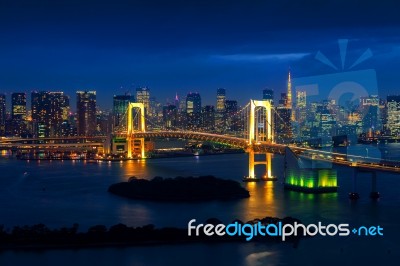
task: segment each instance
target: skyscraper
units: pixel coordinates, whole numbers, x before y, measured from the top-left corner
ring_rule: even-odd
[[[226,111],[225,107],[226,95],[226,90],[222,88],[218,88],[220,89],[217,89],[217,98],[216,107],[215,120],[215,124],[217,131],[222,132],[225,130],[226,124],[225,122],[226,118]]]
[[[49,92],[50,96],[52,100],[51,108],[53,109],[51,111],[52,115],[51,120],[50,135],[53,136],[63,136],[61,126],[63,122],[68,120],[68,115],[70,111],[70,101],[69,96],[66,95],[62,92]]]
[[[287,98],[286,107],[291,109],[292,107],[292,93],[291,78],[291,74],[289,69],[288,75],[287,90]]]
[[[164,128],[167,129],[175,129],[176,125],[177,127],[178,112],[177,107],[174,105],[168,105],[163,107],[163,118]]]
[[[94,135],[96,132],[96,91],[77,91],[77,115],[78,131],[78,135],[87,136]]]
[[[159,102],[157,101],[155,97],[150,97],[150,113],[147,114],[151,117],[151,123],[148,124],[148,128],[151,129],[156,129],[162,127],[163,121],[162,114],[163,116],[163,105]]]
[[[241,125],[239,122],[239,116],[237,113],[238,109],[238,105],[236,100],[226,100],[225,104],[226,116],[226,122],[228,130],[235,132],[241,130]]]
[[[193,113],[197,114],[201,113],[201,97],[199,93],[193,93],[191,92],[187,94],[186,101],[186,112],[189,114]]]
[[[296,102],[297,108],[305,108],[306,106],[306,91],[297,91],[296,94]]]
[[[178,109],[178,113],[186,113],[186,101],[183,99],[179,99],[178,94],[176,94],[175,99],[175,104]]]
[[[387,96],[387,128],[392,136],[399,136],[400,134],[400,95],[396,95],[398,96]]]
[[[5,135],[5,131],[6,115],[6,96],[4,94],[0,94],[0,136],[4,136]]]
[[[17,120],[22,121],[26,119],[26,94],[24,93],[12,93],[12,120]]]
[[[202,108],[202,115],[201,113],[202,118],[201,125],[202,123],[202,128],[206,131],[213,131],[215,126],[215,111],[214,106],[210,105],[207,105]]]
[[[187,94],[186,101],[186,106],[187,122],[187,126],[192,129],[200,126],[201,120],[201,98],[199,93],[193,93],[191,92]]]
[[[129,102],[134,102],[134,97],[129,94],[125,94],[123,95],[114,95],[113,98],[113,126],[116,127],[123,127],[120,129],[123,129],[126,125],[126,114]]]
[[[222,88],[218,88],[220,89],[217,89],[217,103],[216,108],[217,112],[224,112],[225,110],[226,92],[226,90]]]
[[[296,106],[295,110],[296,120],[296,124],[295,122],[296,127],[294,127],[294,136],[298,138],[299,139],[307,137],[309,134],[309,129],[306,125],[307,115],[306,91],[297,91],[296,94]]]
[[[22,136],[22,134],[26,134],[27,125],[26,122],[27,111],[26,108],[26,94],[24,93],[12,93],[11,106],[12,104],[11,111],[11,115],[12,119],[11,124],[11,134],[15,136]]]
[[[361,97],[360,100],[360,109],[362,116],[362,129],[363,133],[367,133],[369,137],[373,137],[372,136],[375,132],[375,130],[380,130],[381,120],[380,122],[379,115],[379,97],[376,95],[372,95],[368,97]]]
[[[178,108],[180,103],[177,91],[174,99],[174,105]]]
[[[273,102],[274,96],[274,91],[271,89],[270,89],[267,88],[263,90],[263,100],[267,100],[271,102],[272,106],[274,102],[274,100]]]
[[[33,134],[38,137],[61,136],[61,124],[68,118],[69,104],[69,98],[61,92],[49,92],[45,91],[37,92],[35,91],[31,93],[31,105],[32,127]]]
[[[136,102],[141,103],[143,103],[145,108],[145,112],[146,116],[149,116],[151,114],[150,99],[150,89],[146,88],[147,87],[143,87],[141,88],[137,88],[136,91]]]
[[[292,140],[293,136],[293,130],[291,122],[292,110],[293,109],[289,108],[287,104],[288,100],[286,92],[281,94],[281,99],[279,102],[279,106],[275,108],[274,117],[275,133],[277,142],[280,143],[288,143]]]
[[[288,102],[287,97],[287,93],[281,93],[281,99],[277,102],[279,103],[279,107],[283,107],[287,108],[287,100]]]

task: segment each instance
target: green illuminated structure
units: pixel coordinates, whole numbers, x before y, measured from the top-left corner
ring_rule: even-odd
[[[288,189],[310,193],[337,192],[337,173],[335,169],[330,168],[326,165],[322,164],[318,165],[317,163],[312,161],[308,162],[302,159],[301,159],[288,148],[286,148],[285,153],[285,178],[284,185],[286,189]]]

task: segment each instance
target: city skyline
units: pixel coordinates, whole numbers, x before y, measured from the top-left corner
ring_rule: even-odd
[[[211,91],[193,90],[183,91],[179,93],[176,91],[166,92],[171,96],[163,100],[157,95],[155,95],[152,88],[145,86],[143,87],[133,87],[129,90],[124,90],[114,91],[109,98],[104,99],[104,95],[108,95],[110,93],[105,93],[101,90],[99,96],[103,99],[102,104],[107,103],[105,106],[97,103],[97,107],[104,111],[110,111],[113,109],[112,98],[117,95],[128,95],[136,98],[137,96],[138,90],[148,90],[151,94],[151,98],[163,105],[174,104],[177,98],[180,100],[185,100],[188,94],[193,93],[198,93],[201,95],[205,105],[212,105],[217,107],[219,101],[215,99],[215,92],[221,89],[226,92],[227,99],[233,99],[237,100],[239,104],[245,103],[250,98],[243,95],[243,98],[235,98],[230,96],[233,90],[225,87],[216,87]],[[49,92],[54,93],[58,92],[63,93],[70,98],[71,106],[71,111],[76,112],[76,102],[71,95],[74,95],[79,91],[99,91],[95,89],[79,89],[74,91],[70,94],[65,91],[52,89],[48,90],[40,89],[39,88],[28,91],[17,90],[15,91],[8,91],[0,89],[0,95],[6,95],[6,100],[7,112],[11,112],[12,106],[11,108],[12,103],[11,98],[13,93],[19,93],[26,94],[27,99],[31,98],[32,93],[37,92]],[[267,86],[263,88],[256,90],[257,93],[253,99],[272,99],[272,102],[278,102],[281,98],[281,93],[288,93],[288,77],[286,77],[284,86],[278,91]],[[383,93],[378,88],[378,91],[374,90],[370,93],[368,93],[368,96],[377,96],[382,99],[385,99],[389,96],[395,96],[400,94],[400,91],[395,91],[392,93],[381,94]],[[312,97],[312,102],[319,102],[325,100],[330,100],[330,97]],[[301,87],[299,87],[291,92],[295,94],[304,91]],[[294,94],[291,101],[293,105],[296,102],[296,98]],[[31,101],[27,101],[27,108],[31,109]],[[292,80],[293,78],[290,68],[286,74],[290,73]],[[266,96],[267,92],[271,96]],[[327,94],[325,90],[323,94]]]

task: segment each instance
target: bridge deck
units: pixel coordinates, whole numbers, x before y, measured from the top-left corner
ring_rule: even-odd
[[[233,136],[216,134],[203,132],[179,131],[153,131],[151,132],[134,132],[131,137],[138,138],[166,138],[189,139],[222,143],[228,145],[244,149],[244,150],[265,153],[285,154],[286,145],[267,142],[249,143],[246,139]],[[103,141],[108,137],[102,136],[87,137],[75,136],[62,138],[57,137],[49,138],[32,138],[28,139],[16,138],[4,138],[0,139],[0,148],[29,148],[33,149],[42,148],[50,148],[87,147],[103,145]],[[365,170],[369,170],[400,173],[400,164],[383,163],[378,161],[374,162],[351,161],[346,158],[346,154],[336,153],[331,153],[319,150],[293,146],[294,145],[288,145],[294,152],[313,160],[329,162],[340,165],[344,165],[349,167],[353,167]],[[30,142],[41,142],[43,141],[47,142],[50,141],[50,143],[27,143]],[[342,159],[337,159],[337,156],[342,156]],[[78,142],[72,143],[69,142],[74,140]],[[331,155],[337,155],[336,158]],[[63,141],[68,141],[63,143]]]

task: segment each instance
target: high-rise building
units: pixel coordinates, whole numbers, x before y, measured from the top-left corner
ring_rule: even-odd
[[[375,133],[375,131],[380,130],[381,124],[381,122],[379,118],[379,97],[376,95],[372,95],[368,97],[361,97],[360,100],[360,111],[362,115],[362,129],[363,133],[365,133],[370,137],[372,137]]]
[[[287,98],[286,107],[291,109],[292,107],[292,95],[291,78],[291,74],[289,69],[288,75],[287,90]]]
[[[177,91],[174,99],[174,104],[178,109],[180,101],[179,100],[178,94]]]
[[[320,118],[320,126],[319,137],[323,137],[325,138],[334,136],[336,131],[336,120],[334,114],[327,109],[328,108],[324,108],[319,112]]]
[[[176,93],[175,101],[177,105],[176,105],[178,109],[178,113],[186,113],[186,101],[178,98],[178,96]]]
[[[400,134],[400,95],[396,95],[398,96],[387,96],[387,128],[389,132],[392,136],[399,136]]]
[[[296,94],[296,104],[298,108],[305,108],[306,106],[306,91],[297,91]]]
[[[288,101],[286,93],[282,93],[281,98],[279,102],[279,106],[275,108],[274,116],[275,134],[276,138],[275,138],[278,143],[289,143],[293,138],[293,130],[291,120],[292,113],[292,109],[288,107],[287,102]]]
[[[175,100],[175,106],[177,107],[177,111],[176,126],[177,128],[181,129],[185,128],[187,119],[186,108],[186,101],[179,98],[178,93],[176,93]]]
[[[274,120],[276,141],[279,143],[288,143],[292,140],[293,136],[293,132],[291,122],[291,109],[283,106],[278,106],[275,111],[274,114]]]
[[[52,100],[51,109],[52,107],[51,114],[52,112],[50,131],[50,136],[64,136],[62,132],[62,124],[63,122],[68,120],[68,115],[70,111],[70,101],[69,96],[66,95],[62,92],[50,92],[50,96]]]
[[[272,106],[274,103],[274,91],[271,89],[266,88],[266,89],[263,90],[263,100],[267,100],[271,102]]]
[[[127,117],[126,114],[128,106],[130,102],[134,102],[134,97],[129,94],[125,94],[123,95],[114,95],[113,98],[113,125],[114,127],[118,127],[119,129],[124,130],[126,126],[126,121]]]
[[[215,111],[214,106],[210,105],[207,105],[202,108],[202,115],[201,113],[202,118],[201,125],[204,130],[210,132],[208,131],[213,131],[215,127]]]
[[[146,88],[147,87],[143,87],[141,88],[137,88],[136,91],[136,102],[141,103],[143,103],[145,108],[145,112],[146,116],[149,116],[151,114],[150,97],[150,89]]]
[[[195,93],[189,92],[186,98],[186,111],[188,114],[195,113],[201,113],[201,97],[199,93]]]
[[[149,115],[151,118],[151,123],[148,124],[149,129],[158,129],[162,127],[163,121],[163,106],[161,103],[157,101],[155,97],[150,97],[150,111]]]
[[[280,107],[284,107],[287,108],[287,101],[288,103],[287,93],[281,93],[281,98],[278,102]]]
[[[235,132],[241,130],[241,126],[239,122],[238,106],[238,104],[236,100],[226,100],[225,104],[226,116],[226,121],[228,130]]]
[[[22,121],[26,119],[26,94],[24,93],[12,93],[12,103],[11,101],[12,107],[12,120],[17,120]]]
[[[379,106],[379,119],[381,122],[381,134],[383,135],[387,135],[387,103],[386,99],[380,99]]]
[[[4,94],[0,94],[0,136],[4,136],[5,134],[6,115],[6,96]]]
[[[26,105],[26,94],[24,93],[12,93],[11,98],[11,118],[12,118],[10,127],[11,129],[11,134],[14,136],[21,136],[24,134],[26,135],[27,128],[26,119],[27,114]]]
[[[225,105],[225,109],[228,116],[232,116],[235,115],[238,110],[238,104],[236,100],[226,100]]]
[[[220,89],[217,89],[217,98],[216,107],[215,120],[215,124],[217,131],[222,132],[225,130],[226,126],[226,111],[225,107],[226,97],[226,90],[222,88],[218,88]]]
[[[107,136],[112,133],[113,127],[113,116],[111,111],[97,110],[96,113],[96,134],[100,135]]]
[[[222,88],[218,88],[220,89],[217,89],[217,103],[216,108],[217,112],[224,112],[225,110],[226,92],[226,90]]]
[[[174,105],[168,105],[163,107],[163,118],[164,128],[167,129],[175,129],[175,128],[177,125],[178,114],[178,110],[176,106]]]
[[[31,111],[32,129],[34,136],[41,137],[58,136],[62,136],[62,130],[61,126],[63,122],[68,119],[69,107],[69,97],[62,92],[49,92],[45,91],[37,92],[35,91],[31,93]]]
[[[187,124],[188,128],[192,129],[200,126],[201,122],[201,98],[199,93],[193,93],[191,92],[187,94],[186,100],[186,104]]]
[[[94,135],[96,132],[96,91],[77,91],[77,116],[78,132],[77,130],[78,135],[87,136]]]
[[[298,139],[302,139],[309,138],[309,129],[306,124],[307,116],[306,91],[297,91],[296,94],[296,107],[295,109],[296,121],[294,124],[296,125],[294,134],[297,138]]]

